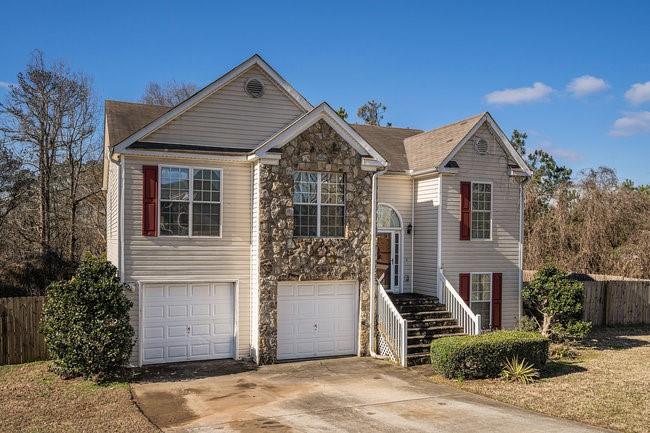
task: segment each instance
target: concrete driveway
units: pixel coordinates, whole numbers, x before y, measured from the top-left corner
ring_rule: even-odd
[[[568,433],[604,431],[580,424],[548,417],[509,406],[443,385],[433,383],[421,372],[396,367],[384,362],[368,358],[342,358],[281,364],[257,368],[233,361],[192,364],[147,372],[140,383],[131,386],[137,403],[145,415],[165,432],[209,433],[214,432],[326,432],[345,431],[362,432],[559,432]]]

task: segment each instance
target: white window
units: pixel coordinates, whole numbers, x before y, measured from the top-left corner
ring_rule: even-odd
[[[473,312],[481,315],[482,329],[491,329],[491,313],[492,291],[492,273],[471,273],[470,294],[470,307]]]
[[[471,238],[487,240],[491,239],[491,231],[492,221],[491,217],[492,205],[492,185],[489,183],[472,183],[471,202],[472,206],[471,225]]]
[[[221,170],[217,169],[177,167],[162,166],[160,170],[160,225],[159,230],[160,236],[196,236],[217,237],[221,236]]]
[[[344,205],[345,183],[343,174],[337,173],[294,172],[294,191],[293,195],[294,213],[294,235],[308,237],[342,237],[344,233],[344,217],[345,209]]]

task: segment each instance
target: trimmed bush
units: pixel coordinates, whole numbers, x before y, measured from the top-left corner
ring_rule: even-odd
[[[84,258],[75,275],[69,281],[53,283],[49,286],[43,312],[42,329],[49,353],[53,360],[53,370],[63,377],[93,377],[98,380],[103,380],[116,375],[128,360],[134,343],[134,332],[130,324],[128,313],[133,304],[126,297],[124,291],[125,287],[119,280],[116,268],[104,258],[100,258],[89,255]]]
[[[538,369],[544,366],[548,358],[549,340],[538,333],[518,331],[499,331],[482,334],[478,336],[464,336],[440,338],[433,341],[431,345],[431,362],[434,372],[450,378],[494,378],[499,377],[507,361],[516,358],[531,364]]]

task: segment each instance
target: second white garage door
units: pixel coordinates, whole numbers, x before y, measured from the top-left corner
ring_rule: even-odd
[[[357,354],[357,315],[358,305],[357,282],[349,281],[300,282],[278,282],[278,319],[277,356],[278,360]]]

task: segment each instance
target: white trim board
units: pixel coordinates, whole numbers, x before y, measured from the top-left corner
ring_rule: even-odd
[[[193,95],[164,114],[129,136],[113,147],[113,152],[117,153],[121,153],[125,151],[129,145],[145,137],[170,122],[214,93],[229,83],[250,68],[255,65],[259,66],[296,104],[306,112],[312,109],[312,105],[283,78],[264,60],[257,53]]]
[[[271,137],[251,152],[259,157],[266,157],[270,149],[283,146],[321,119],[328,123],[336,132],[358,152],[363,156],[367,153],[382,166],[387,166],[387,161],[364,139],[325,102],[323,102]],[[365,163],[368,165],[370,161]]]

